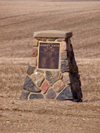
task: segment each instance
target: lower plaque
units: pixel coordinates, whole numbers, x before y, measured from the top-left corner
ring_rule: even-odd
[[[59,56],[60,52],[60,43],[58,42],[39,42],[39,53],[38,64],[38,68],[41,69],[59,69],[59,58],[60,54]]]

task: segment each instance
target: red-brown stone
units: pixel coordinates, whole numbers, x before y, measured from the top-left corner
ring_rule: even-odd
[[[68,50],[67,43],[66,42],[62,42],[61,47],[61,51],[67,51]]]
[[[47,91],[49,87],[49,83],[45,80],[41,86],[41,89],[43,93],[47,93],[45,92]]]
[[[37,49],[33,47],[32,50],[31,55],[32,53],[32,57],[36,57],[37,55]]]
[[[46,38],[37,38],[37,40],[42,41],[46,41],[48,39]]]
[[[54,89],[57,93],[61,91],[64,87],[65,85],[62,80],[60,80],[56,82],[53,87],[54,87]]]
[[[34,39],[33,42],[33,47],[37,47],[38,45],[38,40]]]
[[[61,79],[63,79],[63,75],[61,73],[60,78]]]

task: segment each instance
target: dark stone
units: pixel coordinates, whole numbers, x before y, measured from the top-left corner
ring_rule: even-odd
[[[53,99],[57,96],[56,95],[55,91],[51,88],[52,89],[48,90],[46,97],[48,99]]]
[[[43,95],[41,94],[30,94],[29,99],[44,99]]]
[[[69,72],[70,70],[69,64],[68,60],[63,60],[65,61],[61,61],[61,72]]]
[[[27,72],[28,75],[31,75],[34,71],[35,69],[36,68],[29,65]]]
[[[29,92],[22,91],[21,98],[19,99],[23,100],[28,98]]]
[[[58,100],[62,100],[73,99],[72,90],[71,86],[67,86],[58,96],[56,99]]]
[[[57,71],[47,71],[45,72],[46,74],[46,78],[50,84],[51,85],[53,85],[60,77],[60,73]]]
[[[31,79],[30,79],[27,75],[24,83],[23,88],[23,89],[33,92],[40,92],[41,90],[36,86],[35,85]]]

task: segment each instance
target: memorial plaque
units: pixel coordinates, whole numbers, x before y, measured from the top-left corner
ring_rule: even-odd
[[[56,69],[54,70],[59,69],[60,64],[59,66],[60,49],[60,43],[58,42],[39,42],[39,53],[38,64],[38,68],[41,69]]]

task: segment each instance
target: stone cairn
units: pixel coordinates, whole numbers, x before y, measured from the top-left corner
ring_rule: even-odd
[[[24,99],[47,99],[66,100],[71,100],[75,102],[82,102],[82,96],[81,85],[80,76],[78,71],[78,67],[76,63],[72,45],[71,42],[72,32],[59,31],[55,30],[48,30],[50,31],[46,31],[34,32],[34,39],[33,43],[32,56],[29,62],[29,65],[27,71],[27,75],[24,83],[22,92],[21,97],[22,101]]]

